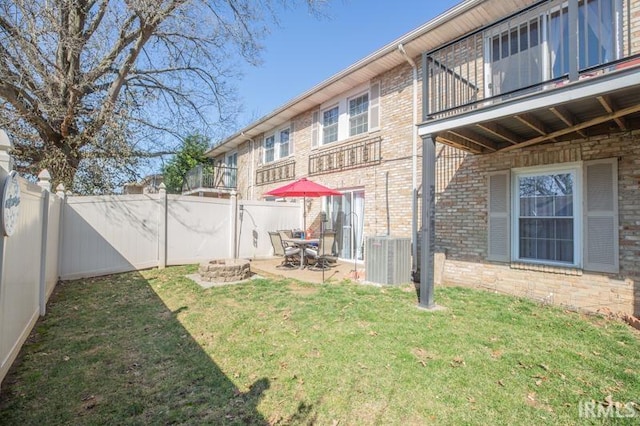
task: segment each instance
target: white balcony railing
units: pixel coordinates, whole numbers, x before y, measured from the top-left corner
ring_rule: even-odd
[[[186,192],[204,189],[210,189],[229,190],[236,189],[237,185],[237,168],[224,165],[208,166],[198,165],[187,173],[183,185],[183,193]]]

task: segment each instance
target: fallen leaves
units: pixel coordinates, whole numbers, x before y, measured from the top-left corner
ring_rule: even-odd
[[[435,355],[423,348],[414,348],[411,352],[417,359],[418,363],[419,363],[424,367],[426,367],[427,363],[427,361],[431,360],[435,358]]]
[[[464,360],[461,356],[457,356],[455,357],[454,357],[450,364],[453,367],[462,367],[466,366],[466,364]]]

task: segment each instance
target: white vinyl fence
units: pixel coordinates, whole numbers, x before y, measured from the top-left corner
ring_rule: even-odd
[[[261,201],[247,202],[238,201],[234,195],[229,199],[222,199],[188,196],[168,195],[161,190],[161,194],[66,197],[62,214],[62,254],[60,265],[60,278],[66,280],[142,269],[158,266],[188,264],[214,259],[239,257],[248,258],[264,258],[272,255],[273,251],[268,234],[270,230],[299,227],[301,205]]]
[[[96,196],[66,196],[62,187],[55,193],[51,193],[48,172],[42,171],[38,185],[19,177],[19,212],[14,233],[8,237],[0,225],[0,384],[39,316],[45,314],[46,303],[59,279],[74,279],[169,265],[187,264],[221,258],[269,258],[273,253],[268,231],[287,228],[299,228],[302,224],[302,206],[298,204],[238,200],[234,193],[229,199],[168,195],[162,190],[159,194]],[[0,129],[0,214],[4,214],[5,201],[3,191],[11,169],[11,160],[8,154],[12,144]]]
[[[58,255],[60,200],[50,196],[49,192],[19,177],[20,199],[20,211],[13,235],[9,237],[4,236],[4,229],[0,232],[0,380],[4,377],[39,316],[44,315],[47,300],[53,290],[58,279]],[[5,181],[7,172],[0,172],[0,181]]]

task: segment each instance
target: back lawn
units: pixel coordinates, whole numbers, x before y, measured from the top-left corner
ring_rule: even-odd
[[[640,333],[621,322],[569,312],[511,297],[461,288],[436,288],[436,301],[448,309],[434,313],[417,309],[414,287],[372,287],[353,283],[309,284],[291,280],[256,279],[244,284],[203,289],[184,276],[195,272],[196,266],[144,271],[68,282],[59,285],[49,304],[47,316],[40,320],[11,372],[3,382],[0,397],[0,424],[304,424],[339,425],[362,424],[599,424],[606,423],[637,424],[640,420]]]

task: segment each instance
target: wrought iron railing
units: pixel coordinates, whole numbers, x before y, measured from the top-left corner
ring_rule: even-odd
[[[424,120],[447,117],[521,95],[558,87],[568,80],[573,81],[617,69],[618,65],[640,55],[640,46],[632,40],[632,29],[640,25],[640,15],[631,11],[632,0],[548,0],[539,2],[496,23],[478,30],[437,49],[423,55],[424,82],[423,105]]]
[[[287,180],[295,179],[295,160],[287,160],[289,161],[266,165],[259,168],[256,172],[256,185],[262,185]]]
[[[314,175],[357,168],[364,167],[380,163],[382,159],[381,154],[381,144],[382,138],[378,136],[373,138],[359,141],[349,144],[340,146],[330,149],[326,149],[309,156],[309,175]]]
[[[185,177],[183,184],[183,192],[194,191],[200,189],[212,189],[229,190],[236,189],[237,185],[237,168],[224,165],[208,166],[210,165],[199,165],[189,171]]]

